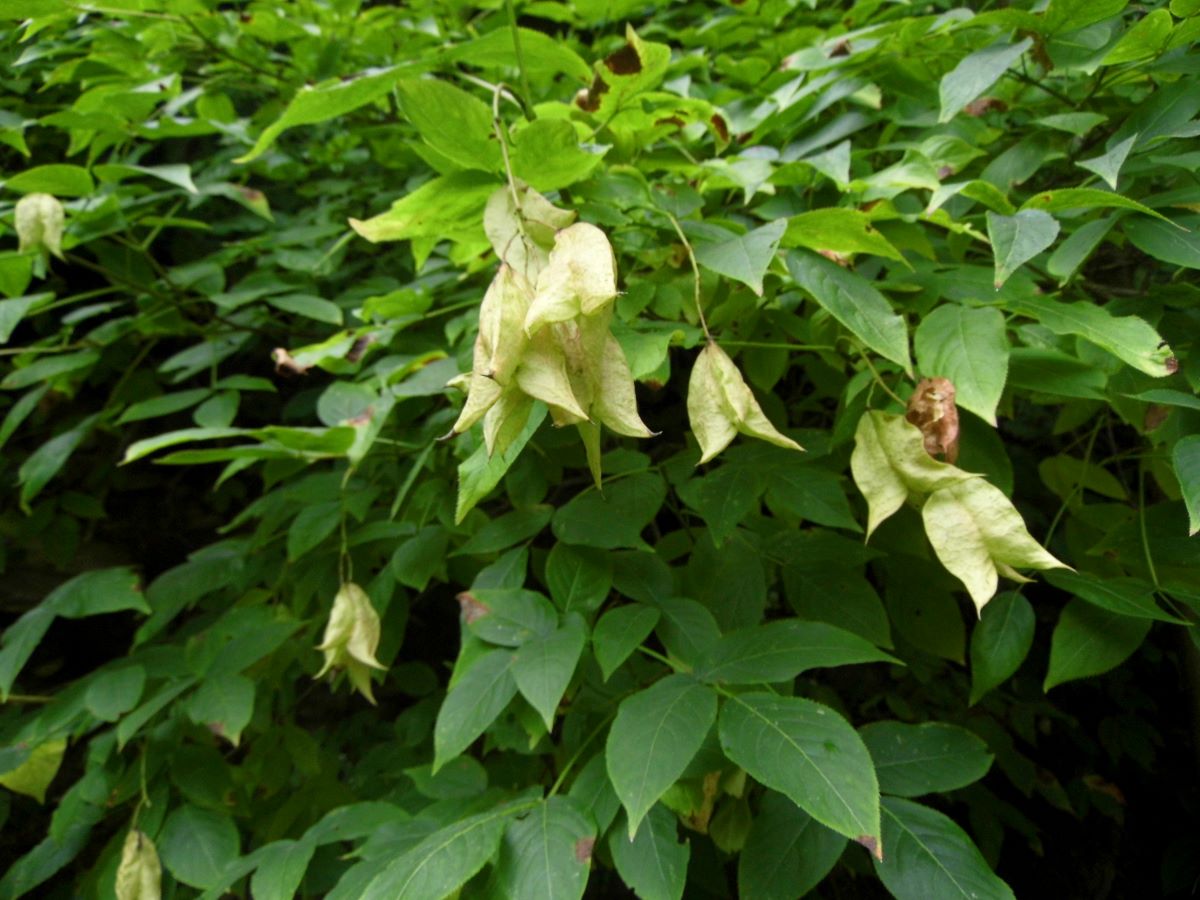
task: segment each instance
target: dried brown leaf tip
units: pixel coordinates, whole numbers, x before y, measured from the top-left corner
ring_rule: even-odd
[[[304,375],[311,368],[311,364],[300,363],[284,348],[275,348],[272,352],[272,357],[276,365],[277,374],[296,375]]]
[[[948,463],[955,464],[958,454],[959,419],[955,403],[956,391],[952,382],[945,378],[922,378],[910,399],[905,420],[919,428],[923,436],[925,449],[932,458],[943,454]]]
[[[491,611],[489,607],[477,599],[469,592],[462,592],[456,596],[460,606],[461,619],[464,624],[469,625],[485,616]]]
[[[876,837],[868,834],[864,834],[856,838],[856,842],[866,848],[870,854],[880,861],[884,859],[881,843]]]

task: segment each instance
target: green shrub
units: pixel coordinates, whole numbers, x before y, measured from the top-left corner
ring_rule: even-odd
[[[1195,832],[1162,824],[1121,875],[1104,843],[1078,867],[1063,845],[1122,829],[1125,797],[1160,765],[1194,786],[1182,708],[1195,691],[1200,509],[1200,298],[1199,7],[1195,2],[950,4],[789,2],[363,3],[359,0],[119,0],[103,5],[17,0],[1,4],[0,425],[5,630],[0,648],[0,846],[9,861],[0,897],[515,898],[596,896],[793,898],[801,895],[994,898],[1030,890],[1178,889],[1197,876]],[[1178,816],[1197,812],[1194,787],[1166,793]]]

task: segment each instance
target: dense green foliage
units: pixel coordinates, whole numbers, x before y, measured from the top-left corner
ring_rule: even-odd
[[[688,2],[368,3],[361,0],[0,0],[0,508],[3,638],[0,648],[0,897],[529,898],[869,896],[909,899],[1172,894],[1200,878],[1196,749],[1200,586],[1200,288],[1200,2],[1049,0],[957,7],[951,2]]]

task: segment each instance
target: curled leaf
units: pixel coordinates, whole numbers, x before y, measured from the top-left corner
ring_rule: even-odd
[[[333,668],[345,668],[352,684],[370,702],[374,704],[369,669],[384,670],[384,666],[378,662],[375,656],[380,638],[380,619],[365,591],[355,583],[345,583],[337,593],[324,634],[323,643],[316,648],[325,654],[325,664],[315,677],[320,679]]]
[[[965,585],[979,612],[997,591],[999,573],[1025,581],[1015,570],[1019,567],[1037,569],[1070,568],[1049,553],[1030,535],[1020,514],[1001,490],[980,477],[943,487],[930,494],[922,510],[925,528],[935,552],[945,568]]]
[[[855,437],[855,448],[851,457],[851,471],[855,482],[868,502],[868,538],[876,527],[897,511],[910,496],[917,500],[940,488],[979,477],[948,464],[934,460],[926,450],[924,436],[920,429],[903,418],[877,411],[869,411],[860,418]]]
[[[918,384],[908,404],[906,420],[919,428],[923,436],[924,449],[933,458],[943,454],[948,463],[956,463],[958,453],[959,419],[955,403],[956,393],[953,383],[945,378],[923,378]]]
[[[154,844],[148,836],[136,828],[131,828],[125,840],[115,882],[115,893],[117,900],[161,900],[161,864]]]
[[[559,232],[547,264],[538,275],[534,297],[525,321],[525,331],[531,336],[547,324],[569,321],[580,315],[593,315],[605,309],[617,295],[615,259],[611,245],[603,231],[588,223],[577,223]]]
[[[801,446],[778,431],[765,415],[733,361],[715,342],[710,341],[697,357],[689,382],[687,406],[690,424],[702,451],[701,464],[710,461],[724,449],[738,432],[788,449],[803,450]]]
[[[14,215],[14,224],[19,238],[19,252],[43,248],[58,258],[63,259],[61,242],[64,229],[65,215],[61,202],[52,195],[44,193],[32,193],[24,196],[16,204]]]

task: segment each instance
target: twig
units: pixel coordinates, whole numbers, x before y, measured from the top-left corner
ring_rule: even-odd
[[[680,239],[685,249],[693,271],[694,281],[694,300],[699,319],[704,335],[709,342],[713,340],[707,324],[701,301],[701,278],[697,261],[692,247],[675,216],[668,212],[664,211]]]
[[[533,121],[535,117],[531,107],[532,101],[532,96],[529,84],[520,40],[518,24],[513,0],[505,0],[508,17],[511,29],[513,46],[516,59],[524,102],[521,104],[527,120]]]
[[[511,164],[506,131],[499,110],[499,100],[504,84],[497,83],[493,92],[493,127],[500,144],[505,172],[513,206],[515,220],[519,234],[523,242],[527,242],[523,218],[521,214],[521,205]]]
[[[874,366],[865,350],[860,347],[859,352],[863,360],[872,374],[875,381],[883,391],[902,407],[906,406],[905,401],[898,396],[883,380],[877,369]]]

